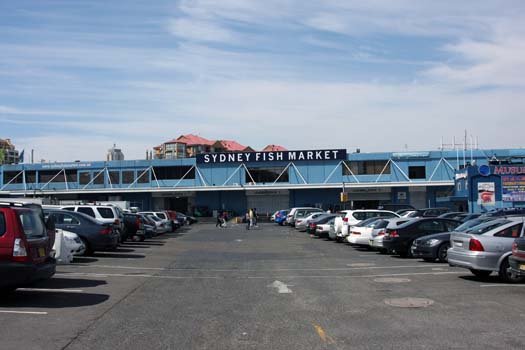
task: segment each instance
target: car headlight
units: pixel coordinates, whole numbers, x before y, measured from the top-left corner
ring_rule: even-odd
[[[435,239],[430,239],[425,242],[425,245],[429,246],[433,246],[441,242],[439,241],[441,240]]]

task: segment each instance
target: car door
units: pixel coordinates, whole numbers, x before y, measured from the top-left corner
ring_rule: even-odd
[[[523,227],[523,223],[517,223],[513,225],[500,230],[492,235],[492,241],[495,251],[504,253],[512,250],[512,245],[515,239],[522,236]]]

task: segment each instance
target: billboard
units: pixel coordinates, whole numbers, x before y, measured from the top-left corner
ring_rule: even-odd
[[[478,199],[477,203],[480,205],[486,205],[491,206],[495,205],[495,183],[493,182],[479,182],[478,185]]]
[[[214,164],[237,163],[249,163],[268,162],[283,161],[287,162],[298,161],[321,161],[346,160],[347,153],[345,149],[331,149],[329,150],[312,150],[290,151],[256,152],[239,152],[217,153],[213,153],[197,154],[196,159],[197,164]]]
[[[525,175],[507,175],[501,176],[502,188],[502,200],[508,202],[525,202]]]

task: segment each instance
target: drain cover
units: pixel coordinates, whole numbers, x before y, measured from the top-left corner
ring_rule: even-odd
[[[385,299],[384,301],[386,304],[394,307],[407,308],[424,308],[429,306],[433,304],[434,302],[433,300],[424,298],[419,298],[405,297],[407,298],[403,298]]]
[[[404,283],[411,282],[411,280],[407,278],[390,278],[386,277],[388,278],[378,278],[374,279],[374,282],[385,283]]]

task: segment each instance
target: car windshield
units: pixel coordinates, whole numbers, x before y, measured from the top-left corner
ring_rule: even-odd
[[[46,236],[46,230],[41,214],[34,210],[17,210],[17,212],[25,234],[28,238],[37,237],[42,237]]]
[[[389,222],[387,220],[381,219],[379,220],[378,220],[369,224],[370,225],[366,226],[374,229],[377,229],[386,228]]]
[[[511,222],[510,220],[496,220],[494,221],[490,221],[473,227],[465,231],[465,233],[480,235],[485,233],[505,224],[507,224]]]
[[[158,222],[162,220],[157,217],[152,215],[147,216],[152,220]]]
[[[469,220],[464,223],[456,228],[455,231],[460,232],[464,232],[469,229],[479,225],[488,221],[489,221],[493,220],[488,218],[485,218],[481,219],[475,219]]]
[[[375,218],[370,218],[362,221],[355,225],[357,227],[363,227],[369,225],[369,224],[378,220],[378,218],[374,217]]]

